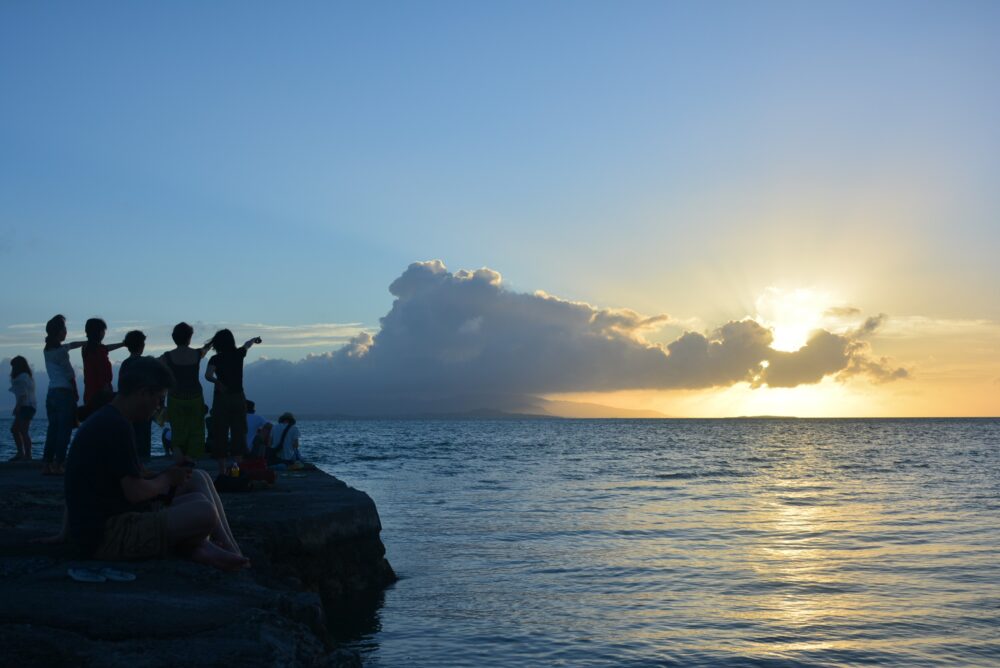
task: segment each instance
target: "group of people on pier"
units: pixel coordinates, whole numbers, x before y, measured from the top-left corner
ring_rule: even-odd
[[[205,455],[206,435],[206,410],[200,373],[201,362],[212,350],[204,378],[214,386],[211,414],[211,453],[223,474],[230,458],[238,460],[247,454],[247,405],[243,385],[243,364],[248,350],[262,339],[255,337],[238,346],[230,329],[221,329],[200,348],[191,348],[194,329],[182,321],[173,328],[172,337],[176,347],[158,357],[174,378],[163,416],[170,424],[172,451],[178,461],[195,460]],[[120,365],[119,379],[144,352],[146,337],[142,331],[129,331],[121,342],[105,344],[107,325],[101,318],[90,318],[85,325],[86,340],[67,342],[66,317],[57,314],[47,322],[44,357],[49,383],[45,404],[48,422],[43,455],[43,474],[62,474],[73,429],[114,397],[113,374],[109,353],[125,346],[130,354]],[[12,391],[16,398],[12,431],[17,451],[16,459],[30,459],[32,443],[29,432],[30,423],[37,410],[32,372],[25,358],[18,355],[11,360]],[[140,458],[149,459],[151,447],[151,418],[134,424],[137,450]],[[70,361],[70,351],[80,348],[83,364],[83,394],[81,405],[75,370]]]
[[[47,322],[44,355],[49,384],[44,404],[48,420],[43,457],[43,474],[65,476],[66,510],[61,532],[43,541],[73,540],[86,556],[102,559],[148,558],[179,552],[197,561],[230,571],[249,565],[233,537],[212,477],[195,467],[195,461],[206,453],[206,406],[203,397],[200,370],[201,361],[210,353],[204,378],[214,386],[210,425],[211,453],[222,477],[248,454],[248,406],[243,387],[243,368],[248,349],[262,340],[255,336],[238,347],[230,329],[221,329],[200,348],[192,348],[193,327],[181,321],[171,332],[176,347],[157,358],[144,356],[146,337],[140,330],[129,331],[121,342],[106,344],[107,324],[98,317],[86,320],[86,340],[67,342],[66,317],[57,314]],[[16,396],[12,432],[18,453],[15,459],[30,459],[32,444],[28,428],[36,412],[34,378],[27,360],[21,355],[11,359],[11,390]],[[174,465],[155,475],[140,462],[150,457],[151,423],[157,414],[169,421]],[[292,414],[284,414],[276,427],[297,454],[298,434]],[[69,353],[79,347],[83,363],[83,390],[82,403]],[[271,425],[251,415],[256,437],[269,452]],[[124,346],[130,354],[119,366],[117,393],[113,386],[113,372],[109,353]]]

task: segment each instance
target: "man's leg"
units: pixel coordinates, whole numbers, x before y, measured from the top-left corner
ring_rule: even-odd
[[[205,496],[192,492],[184,502],[176,503],[166,510],[166,538],[170,547],[181,551],[195,561],[224,570],[237,570],[249,564],[248,560],[241,556],[217,546],[207,538],[218,528],[218,517],[213,503]]]
[[[212,537],[223,545],[227,549],[238,554],[242,554],[232,532],[227,519],[222,501],[217,492],[210,476],[204,471],[195,468],[188,483],[181,489],[175,499],[174,503],[182,503],[187,497],[202,498],[209,500],[212,504],[218,519],[217,530]]]

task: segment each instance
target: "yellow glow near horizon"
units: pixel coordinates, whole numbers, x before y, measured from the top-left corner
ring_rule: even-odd
[[[757,312],[753,318],[763,325],[772,329],[774,337],[772,347],[777,350],[792,352],[804,346],[813,331],[823,326],[825,311],[834,303],[831,294],[808,288],[788,290],[770,286],[757,298],[755,305]]]

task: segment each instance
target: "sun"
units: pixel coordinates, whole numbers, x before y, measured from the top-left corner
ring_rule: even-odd
[[[769,286],[755,301],[756,314],[753,319],[771,329],[774,337],[772,347],[777,350],[793,352],[805,345],[811,333],[824,325],[826,309],[835,301],[829,293],[810,288],[787,289]]]

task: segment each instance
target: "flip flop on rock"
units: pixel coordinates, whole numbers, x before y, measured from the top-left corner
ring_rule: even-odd
[[[88,582],[97,583],[107,581],[107,578],[100,572],[95,570],[83,568],[71,568],[66,571],[69,577],[78,582]]]
[[[99,574],[110,581],[121,582],[130,582],[136,580],[136,575],[133,573],[112,568],[107,567],[100,570]]]

